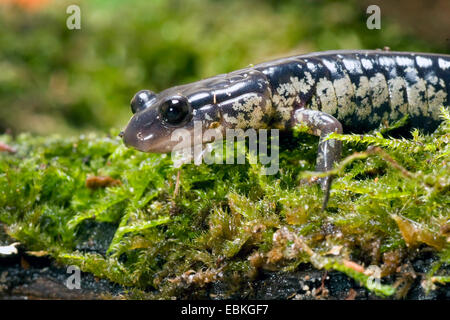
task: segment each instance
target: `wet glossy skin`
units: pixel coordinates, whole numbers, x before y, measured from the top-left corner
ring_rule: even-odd
[[[247,116],[256,109],[260,110],[262,116],[254,120],[253,127],[261,127],[264,121],[268,122],[271,111],[266,108],[271,105],[270,98],[270,86],[264,74],[254,69],[244,69],[232,73],[220,75],[190,84],[170,88],[155,95],[149,103],[132,117],[124,133],[123,137],[125,144],[146,152],[169,152],[177,142],[170,141],[170,135],[175,129],[180,128],[192,131],[194,126],[194,121],[202,121],[203,129],[215,127],[224,133],[226,128],[236,127],[230,118],[238,115],[237,105],[242,102],[260,100],[260,105],[248,103],[248,109],[239,113]],[[160,108],[162,104],[174,97],[184,97],[190,105],[190,118],[177,125],[165,125],[160,114]]]
[[[253,67],[168,89],[156,94],[147,106],[134,115],[124,133],[124,143],[145,152],[169,152],[175,143],[170,143],[170,133],[177,128],[185,128],[191,131],[193,121],[200,120],[204,122],[204,127],[218,126],[222,129],[227,128],[247,128],[276,127],[281,129],[291,127],[296,121],[294,116],[295,110],[303,108],[321,111],[333,116],[343,124],[345,131],[362,132],[375,128],[384,120],[395,120],[408,113],[413,126],[430,131],[434,130],[439,122],[439,106],[449,105],[450,77],[450,56],[444,55],[372,51],[332,51],[286,58],[257,65]],[[173,126],[164,125],[159,116],[159,108],[161,103],[174,96],[186,97],[191,107],[191,119],[185,123]]]
[[[228,128],[254,129],[267,128],[290,129],[301,121],[310,128],[312,134],[320,136],[317,169],[323,171],[329,170],[339,158],[341,145],[335,140],[322,140],[330,132],[352,132],[363,133],[376,128],[384,121],[392,122],[408,115],[410,125],[431,133],[439,124],[439,107],[450,105],[450,55],[365,50],[361,51],[329,51],[284,58],[192,83],[167,89],[157,94],[146,91],[147,99],[137,99],[139,93],[135,96],[133,105],[136,112],[123,133],[124,144],[145,152],[170,152],[177,143],[171,140],[171,134],[175,129],[184,128],[192,134],[194,121],[202,121],[202,129],[215,128],[223,133]],[[168,123],[163,119],[168,116],[162,110],[175,110],[167,107],[168,100],[185,107],[188,112],[179,123]],[[323,188],[329,190],[330,179],[321,183]],[[180,112],[171,114],[172,118],[179,117]]]

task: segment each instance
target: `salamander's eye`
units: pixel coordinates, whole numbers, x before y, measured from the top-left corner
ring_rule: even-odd
[[[160,114],[163,120],[166,124],[173,125],[179,125],[189,120],[191,113],[190,107],[189,103],[186,98],[180,97],[173,97],[163,103],[160,107]]]
[[[148,90],[142,90],[138,92],[137,92],[131,101],[131,109],[133,114],[142,110],[146,108],[151,104],[148,102],[156,98],[156,94]]]

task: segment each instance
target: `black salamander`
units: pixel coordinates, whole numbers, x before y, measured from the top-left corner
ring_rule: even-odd
[[[202,129],[217,128],[224,134],[227,128],[242,129],[278,128],[285,131],[301,123],[307,126],[311,133],[320,137],[317,161],[317,171],[326,171],[332,169],[334,162],[338,161],[341,153],[341,142],[334,140],[323,140],[331,132],[344,132],[363,133],[375,129],[384,121],[396,121],[407,115],[411,126],[429,132],[434,131],[439,124],[439,107],[450,105],[450,55],[370,50],[343,51],[313,53],[279,59],[184,85],[172,87],[157,94],[147,90],[139,91],[130,102],[134,115],[122,135],[125,144],[141,151],[163,153],[171,151],[178,142],[171,140],[171,133],[181,127],[193,133],[194,121],[201,121]],[[331,176],[319,181],[326,194],[324,207],[328,198],[331,181]]]

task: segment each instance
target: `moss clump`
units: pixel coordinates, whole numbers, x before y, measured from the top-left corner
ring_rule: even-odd
[[[82,270],[132,288],[133,297],[158,298],[181,297],[186,290],[203,288],[215,281],[231,282],[230,293],[240,291],[244,282],[255,278],[261,270],[291,271],[303,263],[310,263],[316,268],[342,271],[379,296],[405,295],[406,266],[420,250],[432,250],[438,258],[427,269],[423,284],[429,290],[442,283],[448,283],[449,275],[445,270],[450,261],[450,249],[448,244],[450,216],[449,193],[450,179],[449,160],[450,114],[443,109],[444,122],[435,133],[426,136],[414,130],[411,140],[388,138],[389,131],[384,128],[366,136],[348,135],[334,136],[345,143],[344,159],[334,172],[335,178],[328,207],[325,212],[321,211],[322,194],[318,186],[300,182],[313,176],[317,139],[298,132],[281,143],[280,172],[272,176],[261,175],[262,165],[185,165],[175,169],[169,156],[141,153],[125,148],[115,132],[108,136],[87,135],[75,138],[19,136],[15,139],[9,136],[0,136],[1,143],[14,147],[17,153],[0,153],[0,221],[7,225],[8,233],[32,250],[44,250],[62,264],[77,264]],[[104,241],[103,228],[94,228],[86,248],[86,227],[93,224],[107,225],[115,230],[109,240],[109,248],[97,248],[95,244]],[[85,181],[97,176],[108,177],[115,183],[90,189]]]

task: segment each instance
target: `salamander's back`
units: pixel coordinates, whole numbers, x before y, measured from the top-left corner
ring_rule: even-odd
[[[362,132],[376,128],[384,121],[392,122],[408,114],[410,127],[422,128],[426,131],[433,131],[439,123],[439,107],[450,105],[450,56],[436,54],[364,50],[352,51],[344,50],[314,53],[286,58],[256,65],[255,69],[262,71],[268,78],[271,84],[273,108],[287,114],[298,108],[306,108],[326,112],[336,117],[343,124],[345,131]],[[283,120],[286,126],[292,125],[292,121],[286,116]]]
[[[167,89],[157,94],[145,90],[134,97],[132,107],[134,114],[123,135],[125,143],[142,151],[155,152],[169,152],[178,144],[170,138],[176,130],[183,129],[193,136],[196,122],[204,130],[213,128],[225,135],[226,129],[256,129],[267,128],[288,129],[298,124],[295,114],[300,109],[319,111],[339,122],[346,132],[363,133],[379,127],[381,123],[392,123],[408,115],[409,119],[406,131],[413,127],[429,132],[434,131],[440,123],[440,107],[450,105],[450,55],[378,51],[329,51],[285,58],[265,63],[191,83]],[[206,144],[208,139],[200,141]]]

